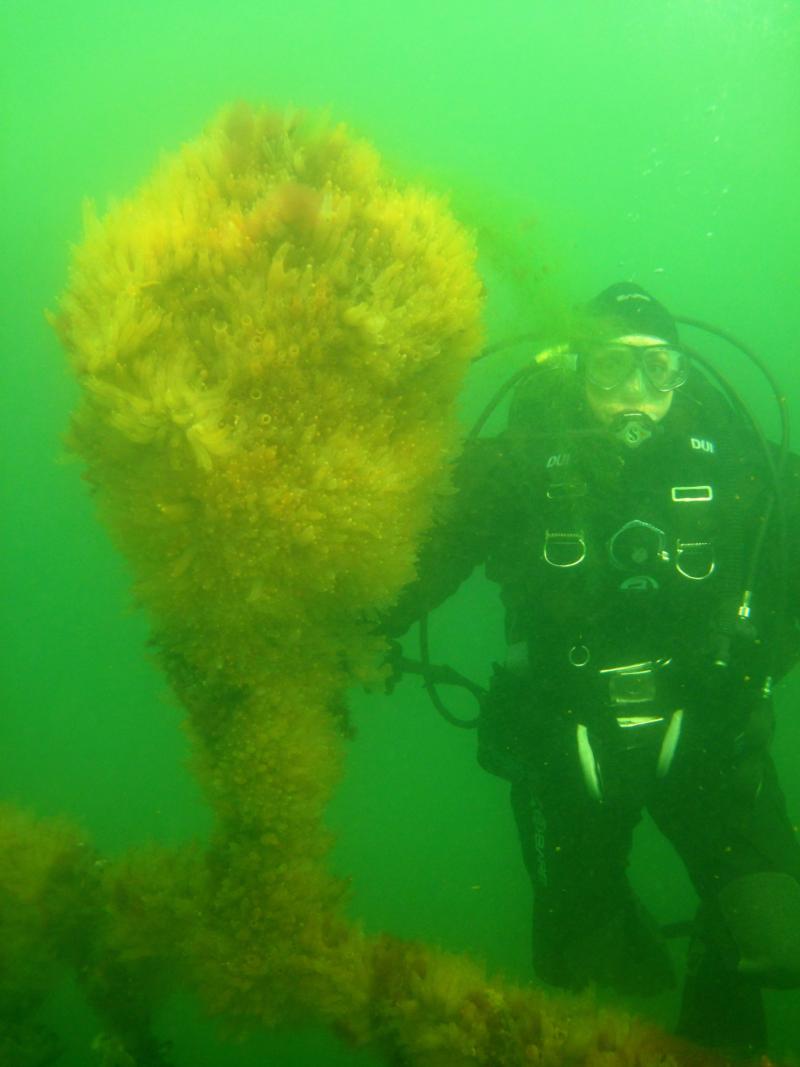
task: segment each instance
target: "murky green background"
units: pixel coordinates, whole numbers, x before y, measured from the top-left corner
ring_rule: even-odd
[[[165,152],[192,138],[217,107],[238,97],[280,105],[323,106],[371,139],[398,170],[452,193],[457,210],[480,231],[492,341],[538,324],[527,294],[545,287],[576,301],[621,278],[637,279],[680,314],[707,318],[744,337],[771,362],[799,410],[800,270],[800,4],[775,0],[468,0],[227,2],[6,0],[0,7],[2,162],[0,366],[2,514],[2,719],[0,723],[0,795],[46,814],[65,812],[81,820],[98,847],[110,853],[150,838],[173,843],[204,831],[209,817],[185,767],[186,745],[165,683],[146,658],[146,621],[130,607],[128,574],[92,514],[77,464],[64,459],[60,443],[75,392],[43,315],[64,282],[70,243],[80,237],[80,202],[88,195],[101,205],[132,190]],[[528,980],[528,891],[502,783],[483,774],[473,760],[474,738],[439,721],[414,680],[389,697],[353,696],[360,736],[352,747],[350,772],[330,815],[339,832],[336,866],[353,874],[353,910],[371,930],[384,929],[474,953],[522,980]],[[320,1033],[260,1037],[244,1047],[223,1046],[187,999],[167,1008],[160,1025],[183,1065],[367,1063]],[[484,679],[500,647],[500,616],[492,593],[478,576],[432,620],[435,654]],[[692,891],[671,852],[646,823],[638,836],[633,876],[659,920],[672,921],[691,914]],[[780,692],[777,756],[792,811],[800,817],[800,685],[795,677]],[[69,1067],[83,1067],[96,1023],[67,986],[49,1009],[70,1044]],[[770,994],[775,1050],[800,1050],[800,993]],[[517,352],[475,369],[464,399],[465,420],[525,354]],[[773,428],[769,398],[753,375],[725,352],[732,375]],[[674,996],[639,1006],[668,1024],[675,1013]]]

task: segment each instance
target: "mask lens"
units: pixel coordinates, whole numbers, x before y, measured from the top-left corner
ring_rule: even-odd
[[[635,368],[635,357],[630,346],[623,344],[605,344],[594,349],[585,356],[585,373],[587,380],[600,389],[611,390],[622,384]]]
[[[665,392],[673,390],[683,384],[687,379],[688,368],[686,356],[678,349],[668,346],[652,346],[643,350],[641,356],[643,369],[652,386],[660,391]]]

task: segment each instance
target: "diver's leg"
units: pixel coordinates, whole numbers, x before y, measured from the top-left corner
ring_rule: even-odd
[[[657,992],[674,984],[671,963],[657,932],[632,893],[625,874],[633,829],[639,818],[638,806],[602,805],[589,795],[579,774],[576,766],[549,767],[554,772],[535,783],[523,779],[512,784],[511,799],[525,861],[534,890],[533,927],[533,961],[536,974],[548,983],[576,991],[593,982],[625,992]]]
[[[757,984],[744,978],[736,971],[735,960],[731,958],[735,951],[718,909],[706,905],[699,908],[691,939],[676,1031],[681,1036],[701,1045],[739,1050],[749,1054],[764,1050],[767,1042],[766,1020],[761,989]]]
[[[703,724],[712,718],[699,716],[682,740],[672,767],[650,806],[654,819],[680,853],[699,895],[701,906],[692,943],[678,1031],[696,1041],[753,1052],[765,1048],[766,1036],[761,987],[800,985],[800,850],[768,752],[771,729],[771,711],[766,702],[752,709],[743,728],[727,739],[721,730],[713,736]]]
[[[511,802],[534,895],[533,958],[535,971],[543,980],[564,988],[578,989],[595,982],[622,990],[659,990],[674,984],[670,960],[659,934],[633,895],[626,874],[633,829],[640,817],[641,799],[613,799],[601,804],[588,791],[581,766],[575,722],[542,700],[527,678],[497,666],[488,699],[484,704],[478,729],[478,758],[483,768],[512,782]]]

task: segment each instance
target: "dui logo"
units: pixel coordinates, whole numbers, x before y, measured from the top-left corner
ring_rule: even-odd
[[[560,453],[558,454],[554,454],[549,457],[546,462],[546,468],[549,469],[566,466],[570,460],[570,453]]]
[[[692,437],[690,439],[691,448],[696,451],[702,451],[711,454],[715,453],[715,446],[713,442],[707,439]]]

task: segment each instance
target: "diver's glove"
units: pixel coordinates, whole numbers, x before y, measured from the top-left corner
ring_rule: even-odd
[[[404,659],[402,646],[398,640],[388,639],[388,649],[382,665],[385,671],[384,684],[384,690],[386,694],[391,694],[404,675]]]

